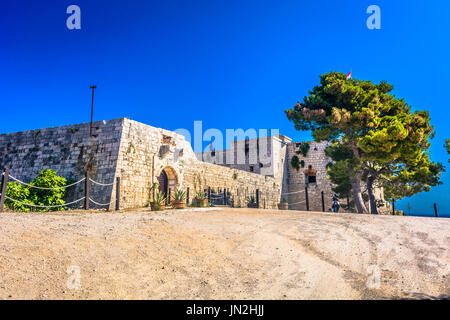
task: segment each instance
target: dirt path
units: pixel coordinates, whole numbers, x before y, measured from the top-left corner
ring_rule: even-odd
[[[450,219],[313,213],[239,209],[221,209],[151,213],[147,211],[119,213],[0,214],[0,299],[366,299],[389,298],[450,298]],[[74,288],[74,278],[79,267],[81,289]]]

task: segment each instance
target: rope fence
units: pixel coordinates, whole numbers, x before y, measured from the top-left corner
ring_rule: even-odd
[[[59,190],[68,188],[76,185],[84,181],[86,179],[84,178],[72,184],[61,187],[50,188],[35,186],[24,182],[18,179],[11,175],[9,175],[9,178],[23,185],[33,188],[41,190]]]
[[[115,210],[120,210],[120,179],[118,176],[115,182],[107,183],[100,182],[90,178],[88,172],[85,173],[85,177],[68,185],[60,187],[43,187],[34,185],[23,181],[10,174],[10,169],[6,168],[0,175],[1,179],[0,192],[0,212],[3,212],[3,208],[6,200],[33,208],[48,209],[53,209],[71,206],[84,201],[84,209],[88,211],[90,203],[100,207],[110,207],[115,203]],[[78,185],[84,182],[84,196],[76,200],[59,205],[38,205],[24,202],[10,197],[6,195],[8,181],[9,179],[27,187],[46,191],[67,189]],[[110,203],[102,203],[92,198],[90,194],[91,185],[101,187],[112,187],[116,186],[115,199],[111,199]],[[219,200],[227,204],[234,206],[234,196],[225,187],[222,192],[217,193],[212,191],[210,187],[206,191],[210,203],[212,199],[215,203]],[[305,199],[301,201],[293,203],[287,203],[288,207],[305,203],[307,212],[310,210],[309,203],[308,187],[304,187],[306,189],[293,192],[289,192],[281,193],[281,197],[298,194],[304,194]],[[418,207],[408,205],[407,210],[412,210],[416,211],[423,210],[434,210],[435,217],[438,217],[438,206],[435,202],[433,205]],[[257,188],[254,194],[256,202],[256,207],[259,208],[262,201],[263,200],[265,209],[267,198],[261,199],[262,194]],[[322,211],[325,211],[324,191],[321,192],[322,202]],[[395,206],[396,204],[394,200],[392,203],[392,213],[396,214]],[[349,200],[347,196],[347,207],[349,204]],[[239,196],[239,189],[236,194]],[[189,189],[188,191],[188,200],[189,198]]]
[[[294,205],[301,204],[306,202],[306,200],[304,200],[299,202],[293,203],[289,203],[287,204],[291,206],[292,205]]]
[[[44,206],[31,204],[22,202],[15,199],[13,199],[5,195],[5,198],[11,201],[24,205],[31,207],[40,208],[58,208],[72,205],[73,204],[80,202],[86,198],[84,197],[69,203],[62,204],[62,205]]]
[[[7,168],[2,172],[1,177],[0,200],[0,212],[3,212],[4,204],[6,199],[19,204],[33,208],[46,209],[52,209],[66,207],[73,205],[82,201],[84,201],[84,209],[89,211],[89,202],[101,207],[110,206],[115,202],[115,209],[120,211],[120,179],[118,176],[115,183],[101,183],[90,178],[88,172],[85,173],[85,177],[75,182],[65,186],[52,188],[36,186],[25,182],[17,178],[10,174],[10,169]],[[77,185],[84,182],[84,191],[85,195],[79,199],[59,205],[48,205],[46,206],[27,203],[10,197],[6,195],[8,180],[10,179],[27,187],[45,191],[66,189]],[[96,201],[90,197],[90,184],[102,187],[110,187],[116,185],[116,195],[115,200],[112,200],[108,203],[101,203]]]
[[[108,186],[113,186],[114,184],[114,182],[112,183],[107,184],[98,182],[93,180],[90,178],[89,177],[89,181],[96,185],[107,187]]]
[[[434,213],[435,216],[438,217],[438,212],[440,212],[440,209],[438,204],[437,203],[433,203],[433,205],[423,206],[420,207],[412,206],[408,203],[408,204],[405,208],[405,205],[402,205],[402,209],[401,209],[405,215],[411,215],[413,216],[419,214],[417,215],[422,215],[429,216],[429,215]],[[395,212],[395,203],[390,203],[393,207],[393,212]]]
[[[108,206],[114,203],[114,200],[109,203],[103,204],[97,202],[90,198],[89,197],[89,201],[90,201],[96,205],[101,206]]]
[[[285,195],[291,195],[295,194],[304,193],[305,191],[306,190],[301,190],[299,191],[287,193],[283,193],[281,194],[282,196]]]

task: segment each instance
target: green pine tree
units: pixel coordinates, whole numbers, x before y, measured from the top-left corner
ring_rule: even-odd
[[[333,182],[333,169],[337,172],[347,172],[347,180],[340,183],[350,183],[357,212],[367,212],[362,195],[361,185],[366,184],[372,213],[377,213],[377,206],[373,191],[374,187],[382,186],[387,188],[385,195],[389,198],[397,199],[423,191],[427,191],[433,186],[438,184],[443,167],[440,163],[435,163],[430,160],[428,150],[434,134],[427,111],[412,111],[403,99],[399,99],[392,95],[393,86],[383,81],[379,84],[355,79],[347,79],[343,73],[331,72],[320,76],[320,84],[309,91],[309,95],[304,97],[303,103],[297,103],[294,108],[285,111],[289,120],[293,122],[297,130],[311,130],[315,141],[340,141],[334,144],[328,152],[335,163],[329,167],[329,174]],[[333,156],[333,148],[336,149]]]

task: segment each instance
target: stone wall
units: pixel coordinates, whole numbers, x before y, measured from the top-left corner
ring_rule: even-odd
[[[89,123],[80,124],[5,134],[0,134],[0,168],[10,168],[13,176],[23,181],[28,182],[35,178],[42,169],[52,169],[59,175],[71,180],[77,181],[83,178],[86,170],[90,170],[92,179],[104,183],[109,183],[114,181],[123,120],[119,119],[107,121],[95,122],[93,126],[98,127],[96,131],[96,137],[89,137]],[[110,202],[112,187],[104,187],[92,186],[92,198],[101,203]],[[68,201],[81,198],[84,194],[84,184],[82,183],[68,190]]]
[[[190,145],[183,136],[167,130],[153,127],[127,119],[94,122],[96,137],[90,137],[88,123],[5,134],[0,134],[0,168],[10,167],[12,176],[29,183],[42,169],[52,169],[59,175],[71,180],[79,180],[83,178],[86,170],[90,172],[92,179],[102,183],[110,183],[115,181],[117,177],[121,177],[121,190],[120,199],[122,208],[141,207],[147,205],[151,199],[151,187],[163,170],[170,172],[174,179],[173,188],[190,189],[191,200],[196,192],[205,190],[209,187],[215,190],[226,188],[231,194],[236,206],[246,206],[245,199],[260,190],[260,207],[275,208],[280,198],[281,182],[274,178],[203,162],[197,159]],[[114,207],[115,195],[115,186],[104,187],[91,184],[92,198],[98,203],[111,203],[110,208]],[[69,191],[68,201],[81,198],[84,194],[84,184],[81,183]],[[92,202],[90,207],[97,207]]]
[[[196,192],[211,188],[215,191],[227,189],[231,194],[235,206],[246,206],[246,198],[256,195],[256,189],[260,192],[260,208],[275,208],[283,197],[290,203],[289,209],[305,210],[305,171],[310,164],[316,172],[316,182],[308,185],[310,210],[322,210],[320,192],[324,191],[326,210],[331,207],[331,184],[327,178],[326,165],[331,161],[324,153],[327,143],[309,142],[310,149],[306,157],[297,154],[299,143],[290,143],[290,139],[281,135],[265,138],[267,141],[258,145],[268,148],[269,165],[257,168],[257,172],[249,172],[249,164],[261,161],[259,157],[253,159],[255,152],[250,152],[243,167],[232,164],[219,165],[198,160],[191,146],[183,136],[174,132],[154,127],[125,118],[115,120],[96,122],[96,137],[89,137],[89,123],[0,135],[0,168],[10,167],[12,175],[27,182],[31,180],[42,170],[47,168],[55,170],[57,174],[72,180],[78,180],[84,177],[85,170],[89,170],[93,179],[103,183],[110,183],[115,181],[117,177],[121,177],[121,188],[120,199],[122,208],[142,207],[148,205],[152,197],[151,187],[158,179],[163,170],[170,176],[170,190],[178,188],[185,190],[189,188],[191,201]],[[92,185],[92,198],[101,203],[111,203],[111,209],[115,200],[115,186],[104,187]],[[70,200],[81,198],[84,194],[84,185],[81,184],[69,192]],[[305,161],[305,167],[297,171],[290,163],[294,155]]]
[[[214,190],[227,189],[231,194],[236,206],[246,206],[245,200],[247,196],[254,195],[257,189],[261,192],[260,203],[261,207],[274,208],[279,201],[281,189],[281,183],[276,181],[273,177],[267,177],[257,174],[199,161],[193,151],[191,146],[182,135],[166,130],[149,126],[135,121],[124,119],[123,130],[118,159],[117,175],[121,177],[121,202],[124,207],[138,207],[147,205],[151,199],[150,186],[155,183],[163,170],[169,173],[174,181],[173,188],[189,189],[191,201],[195,194],[210,187]]]
[[[316,183],[308,183],[308,197],[310,210],[318,211],[322,211],[322,199],[321,192],[324,191],[325,208],[326,212],[331,207],[333,191],[331,190],[332,186],[327,177],[326,165],[332,160],[325,156],[325,148],[330,144],[326,142],[316,143],[318,142],[309,142],[310,148],[306,157],[297,153],[299,150],[299,143],[289,143],[287,150],[287,155],[285,165],[286,174],[283,181],[283,193],[282,198],[285,198],[289,204],[289,209],[298,210],[306,210],[306,190],[305,192],[306,183],[305,170],[308,170],[309,166],[316,172]],[[300,161],[303,160],[305,165],[298,170],[291,165],[291,160],[294,156],[298,157]]]

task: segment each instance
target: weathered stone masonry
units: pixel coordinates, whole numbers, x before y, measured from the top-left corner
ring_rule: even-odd
[[[315,211],[322,211],[322,197],[321,192],[324,192],[325,211],[331,208],[332,196],[332,186],[327,177],[326,165],[332,160],[325,156],[325,148],[330,144],[327,142],[309,142],[310,148],[306,157],[298,153],[299,149],[299,142],[288,144],[287,155],[288,161],[285,162],[285,170],[286,174],[284,178],[283,193],[288,194],[283,197],[291,204],[288,209],[299,210],[306,210],[305,195],[305,187],[308,184],[309,209]],[[293,156],[297,156],[299,159],[304,161],[304,167],[300,167],[298,171],[289,164]],[[307,171],[311,168],[316,180],[316,183],[308,183],[308,182]]]
[[[322,191],[324,194],[325,210],[331,210],[332,186],[327,177],[326,165],[331,161],[324,153],[328,143],[308,142],[310,149],[305,157],[300,152],[301,142],[292,142],[290,138],[282,135],[238,141],[228,150],[195,154],[189,142],[180,134],[124,118],[114,120],[95,122],[95,137],[90,137],[88,123],[14,133],[0,134],[0,168],[11,168],[11,174],[22,181],[29,182],[43,169],[54,169],[57,174],[76,182],[83,178],[86,170],[90,172],[91,178],[99,182],[108,184],[115,182],[117,177],[121,178],[120,204],[122,208],[145,207],[151,199],[151,186],[163,176],[167,178],[167,190],[184,189],[189,188],[191,201],[197,192],[203,191],[209,187],[216,191],[226,189],[230,192],[235,206],[245,206],[248,196],[255,196],[256,190],[260,191],[260,208],[276,208],[278,203],[284,198],[289,204],[289,209],[306,210],[305,186],[308,186],[309,209],[318,211],[322,210]],[[116,194],[115,186],[105,186],[91,185],[91,198],[98,203],[109,204],[112,209]],[[80,184],[68,190],[68,202],[84,197],[84,184]],[[292,167],[291,161],[296,155],[304,166],[297,169]],[[238,155],[239,144],[245,149],[244,156]],[[382,190],[376,190],[378,199],[382,199]],[[242,164],[238,157],[244,158]],[[264,151],[259,153],[253,149]],[[227,155],[232,162],[226,160]]]
[[[255,194],[257,188],[261,193],[261,207],[275,208],[279,200],[282,185],[272,177],[267,177],[252,173],[199,161],[195,155],[190,145],[183,136],[167,130],[152,127],[138,122],[125,119],[124,122],[117,167],[120,168],[117,174],[121,176],[121,201],[125,207],[146,206],[151,198],[150,188],[164,170],[170,175],[170,179],[173,183],[172,190],[176,188],[189,189],[191,200],[194,194],[210,187],[216,190],[227,188],[231,193],[236,205],[244,207],[246,197]]]
[[[94,180],[107,183],[112,182],[116,174],[116,166],[122,129],[123,119],[106,121],[106,123],[96,122],[98,136],[94,138],[89,137],[89,124],[81,124],[4,134],[0,134],[0,168],[11,167],[11,174],[17,178],[29,182],[43,169],[52,169],[65,178],[77,181],[84,177],[85,170],[91,170]],[[111,187],[102,188],[92,187],[92,197],[102,203],[109,201],[112,191]],[[80,184],[68,191],[72,199],[77,199],[83,196],[84,184]]]
[[[244,207],[246,197],[255,194],[256,189],[261,191],[260,207],[275,208],[280,199],[281,182],[272,177],[202,162],[197,159],[190,145],[183,136],[167,130],[156,128],[124,118],[115,120],[96,122],[96,137],[89,137],[89,123],[0,135],[0,168],[10,167],[12,175],[27,182],[34,178],[43,169],[53,169],[58,174],[72,180],[78,180],[84,177],[84,171],[89,169],[92,179],[104,183],[114,182],[117,177],[121,177],[121,207],[129,208],[147,205],[151,198],[150,188],[164,169],[170,174],[170,188],[190,188],[191,200],[196,191],[202,191],[208,187],[217,188],[227,188],[232,194],[236,205]],[[92,198],[101,203],[112,202],[115,198],[115,187],[92,186]],[[83,197],[84,188],[81,183],[71,194],[71,200]]]

